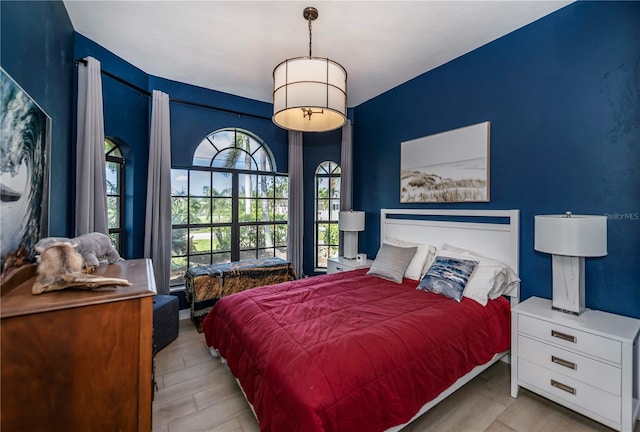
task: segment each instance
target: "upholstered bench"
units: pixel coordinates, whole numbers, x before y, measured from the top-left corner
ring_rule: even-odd
[[[191,305],[191,318],[200,333],[202,331],[200,325],[202,321],[212,308],[216,301],[224,296],[239,292],[247,289],[289,281],[295,279],[295,271],[290,261],[274,257],[270,258],[253,259],[213,265],[192,267],[188,269],[185,275],[185,291],[186,299]]]
[[[177,338],[178,334],[179,318],[179,302],[177,296],[167,295],[155,295],[153,301],[153,350],[154,354],[161,350]]]

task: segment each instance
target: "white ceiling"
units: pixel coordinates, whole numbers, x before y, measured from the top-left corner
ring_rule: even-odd
[[[301,13],[306,6],[315,6],[320,13],[313,25],[313,56],[330,58],[342,64],[348,72],[348,107],[356,106],[396,86],[538,19],[566,5],[572,1],[324,1],[315,0],[265,1],[127,1],[63,0],[76,31],[149,74],[177,81],[267,102],[272,102],[272,74],[274,66],[288,58],[308,55],[308,25]]]

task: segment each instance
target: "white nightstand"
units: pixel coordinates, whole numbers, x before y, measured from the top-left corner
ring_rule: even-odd
[[[638,365],[640,354],[638,339],[640,331],[640,320],[588,309],[579,317],[552,310],[550,300],[532,297],[512,309],[511,397],[516,397],[521,386],[617,430],[632,431],[639,412],[638,391],[640,384]]]
[[[370,268],[374,261],[369,259],[365,262],[359,262],[354,259],[349,259],[341,257],[328,258],[327,269],[327,274],[365,268]]]

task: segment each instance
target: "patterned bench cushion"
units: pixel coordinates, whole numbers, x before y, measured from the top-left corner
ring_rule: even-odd
[[[185,290],[186,298],[191,306],[191,317],[200,332],[200,323],[209,312],[217,300],[225,296],[255,287],[275,284],[296,279],[295,272],[291,262],[277,257],[237,261],[229,263],[193,267],[188,269],[185,275]]]

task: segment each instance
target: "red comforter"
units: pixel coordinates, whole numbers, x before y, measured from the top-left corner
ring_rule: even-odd
[[[497,353],[508,350],[510,342],[509,302],[505,298],[492,301],[485,307],[466,297],[459,303],[440,295],[416,290],[417,282],[406,279],[398,284],[365,274],[367,270],[356,270],[278,284],[245,291],[220,299],[202,324],[208,345],[215,347],[226,360],[231,371],[239,380],[260,421],[261,431],[287,432],[298,431],[380,431],[408,421],[424,405],[477,365],[485,363]]]

